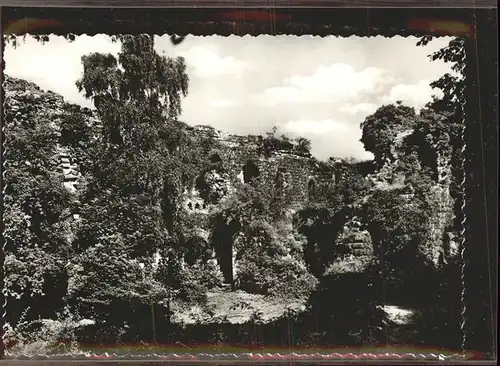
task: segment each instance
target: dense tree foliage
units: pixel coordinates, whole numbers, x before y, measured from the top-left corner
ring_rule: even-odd
[[[272,131],[267,133],[262,142],[262,153],[266,156],[270,156],[274,152],[280,151],[287,152],[292,152],[299,155],[311,156],[311,141],[303,137],[298,137],[293,140],[291,138],[284,134],[280,136],[277,135],[277,127],[275,126]]]
[[[376,162],[380,167],[387,161],[392,161],[394,158],[391,153],[391,147],[397,134],[406,130],[411,130],[415,125],[416,120],[415,115],[415,110],[399,102],[395,105],[387,105],[379,108],[374,114],[369,116],[361,123],[362,135],[361,142],[363,143],[366,150],[373,153]]]
[[[132,311],[136,303],[144,305],[164,299],[166,293],[165,284],[156,274],[158,263],[154,263],[153,256],[165,257],[169,248],[177,251],[182,229],[177,217],[175,201],[182,188],[182,178],[186,173],[178,147],[188,148],[182,139],[182,132],[177,126],[176,116],[181,112],[180,99],[187,94],[188,80],[183,59],[170,59],[155,53],[153,39],[148,36],[124,36],[119,38],[123,47],[116,60],[115,56],[94,53],[83,57],[84,74],[77,82],[78,89],[94,102],[102,127],[102,132],[97,143],[98,154],[93,163],[93,174],[88,177],[85,190],[81,198],[81,218],[75,240],[74,268],[80,268],[79,273],[73,273],[73,282],[79,284],[72,290],[72,301],[78,304],[92,304],[92,308],[105,305],[106,311],[96,310],[100,315],[107,314],[116,316],[118,309]],[[102,286],[94,281],[91,276],[98,278],[116,278],[118,282]],[[135,318],[118,316],[119,322]],[[116,310],[108,303],[113,298],[113,304]],[[124,270],[128,276],[120,275]],[[81,308],[80,312],[89,312]]]
[[[447,177],[450,182],[450,193],[454,202],[454,218],[453,229],[456,236],[461,237],[464,215],[462,208],[464,200],[464,138],[463,134],[465,126],[464,122],[466,99],[466,82],[465,78],[466,64],[466,39],[458,37],[451,40],[447,46],[428,56],[433,60],[441,60],[451,64],[453,73],[447,73],[430,85],[441,91],[443,95],[439,98],[435,98],[427,107],[430,118],[426,119],[417,128],[417,132],[421,137],[426,136],[443,143],[437,144],[445,154],[451,153],[450,163],[451,167],[451,177]],[[436,300],[434,306],[425,311],[423,323],[426,329],[423,333],[428,336],[427,342],[431,344],[436,342],[439,336],[447,340],[446,346],[451,347],[462,339],[462,332],[459,326],[463,320],[459,304],[462,300],[461,261],[456,259],[444,265],[436,275],[438,280],[434,282],[438,285],[434,293]],[[433,40],[433,36],[421,38],[417,45],[424,46]]]

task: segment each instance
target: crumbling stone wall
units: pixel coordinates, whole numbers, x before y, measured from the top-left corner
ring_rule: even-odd
[[[451,155],[451,148],[445,140],[437,142],[431,142],[432,148],[436,151],[437,181],[433,184],[427,197],[427,201],[433,206],[429,227],[430,239],[426,242],[421,244],[419,249],[426,257],[436,265],[447,260],[458,253],[458,245],[454,237],[450,233],[454,218],[453,201],[450,192],[450,185],[451,169],[450,165]],[[367,178],[372,182],[374,189],[385,190],[399,189],[402,195],[410,204],[414,196],[413,189],[406,180],[405,174],[397,167],[404,158],[404,149],[405,139],[412,134],[413,130],[409,129],[399,132],[391,148],[392,159],[384,164],[378,171],[368,175]],[[416,169],[421,169],[417,165]]]
[[[310,177],[315,175],[314,167],[311,160],[305,157],[284,153],[278,152],[269,158],[259,160],[257,165],[261,172],[261,183],[267,187],[271,187],[277,184],[278,177],[282,182],[283,193],[288,202],[297,207],[305,204],[308,200],[309,184]]]
[[[320,174],[313,158],[283,151],[277,151],[268,156],[264,156],[261,152],[262,136],[242,136],[226,134],[207,126],[196,126],[193,131],[203,136],[213,138],[215,147],[211,154],[214,159],[220,159],[223,167],[232,184],[245,183],[245,171],[256,169],[254,176],[259,178],[259,184],[269,188],[274,187],[280,179],[283,185],[283,192],[287,201],[297,208],[306,203],[308,199],[309,183],[313,176],[318,180],[325,180],[325,176]],[[332,179],[331,173],[327,179]]]

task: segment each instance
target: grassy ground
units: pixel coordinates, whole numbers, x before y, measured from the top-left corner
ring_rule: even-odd
[[[179,306],[178,304],[173,307],[176,318],[185,324],[194,324],[196,320],[204,322],[210,322],[214,319],[221,319],[226,316],[229,322],[233,324],[239,324],[247,322],[255,313],[260,314],[263,321],[268,322],[281,316],[289,309],[296,311],[300,311],[304,309],[304,301],[297,301],[289,302],[284,300],[268,298],[262,295],[252,294],[242,291],[231,292],[222,290],[219,290],[207,293],[208,303],[205,309],[199,306],[193,306],[188,308]]]

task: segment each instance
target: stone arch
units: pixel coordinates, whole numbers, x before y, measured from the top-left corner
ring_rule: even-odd
[[[227,222],[221,221],[216,226],[211,236],[212,246],[214,247],[217,258],[219,262],[219,266],[224,278],[224,283],[234,287],[235,283],[235,268],[234,264],[235,260],[235,252],[234,241],[239,229],[238,223],[234,221]]]
[[[244,166],[243,167],[243,177],[244,183],[250,183],[251,180],[259,177],[260,175],[260,171],[256,164],[251,160],[248,160]]]

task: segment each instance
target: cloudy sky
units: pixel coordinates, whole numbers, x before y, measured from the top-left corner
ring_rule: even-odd
[[[439,38],[426,47],[416,47],[417,38],[351,37],[347,38],[302,36],[188,37],[180,45],[172,46],[167,35],[156,39],[156,49],[169,57],[182,56],[186,59],[190,80],[189,93],[183,104],[182,120],[192,125],[203,124],[231,133],[246,134],[262,134],[277,126],[280,132],[293,137],[300,135],[312,140],[312,153],[322,160],[332,156],[344,157],[371,158],[359,141],[361,136],[360,123],[381,105],[399,100],[418,109],[428,102],[434,92],[428,84],[449,71],[449,65],[437,61],[431,62],[426,56],[447,44],[450,38]],[[90,52],[119,53],[120,46],[103,34],[92,37],[81,36],[71,43],[60,37],[53,37],[44,46],[30,38],[15,49],[7,45],[4,57],[6,74],[35,82],[43,89],[58,92],[70,102],[92,107],[78,92],[75,83],[83,71],[81,56]]]

